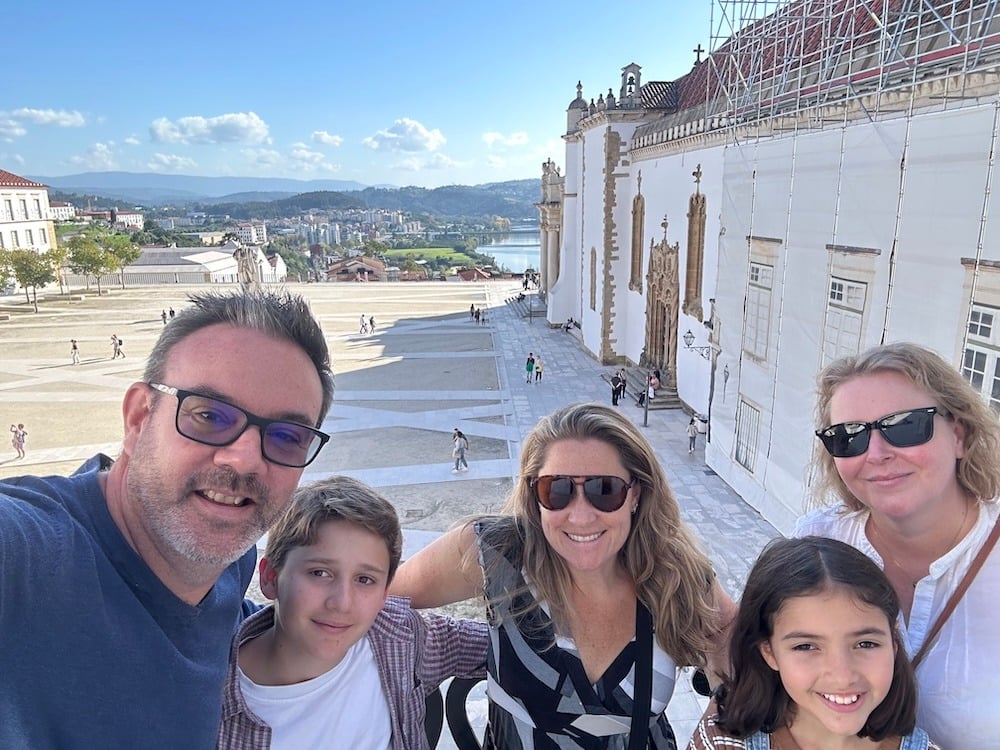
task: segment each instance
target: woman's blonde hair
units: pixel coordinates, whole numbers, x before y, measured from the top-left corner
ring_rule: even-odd
[[[916,385],[928,391],[937,406],[951,419],[961,425],[964,431],[964,455],[956,461],[957,479],[961,489],[981,503],[1000,496],[1000,420],[959,372],[933,351],[913,343],[899,342],[875,347],[860,354],[838,359],[822,370],[818,377],[818,397],[816,410],[817,430],[831,424],[830,412],[832,397],[842,384],[854,378],[881,372],[896,372],[908,378]],[[843,502],[852,510],[861,510],[864,506],[849,490],[837,470],[833,457],[817,442],[814,463],[819,473],[812,494],[816,504]]]
[[[635,425],[616,410],[595,402],[565,406],[541,420],[522,443],[520,474],[503,512],[516,519],[522,537],[524,573],[533,586],[539,601],[545,601],[554,622],[564,627],[572,582],[566,562],[550,547],[543,532],[539,507],[529,483],[544,463],[549,445],[564,440],[600,440],[617,449],[630,478],[635,478],[642,490],[628,537],[619,555],[621,563],[633,580],[638,598],[652,614],[656,637],[661,647],[678,663],[704,665],[711,638],[718,630],[713,588],[714,573],[710,562],[680,517],[679,508],[651,446]]]

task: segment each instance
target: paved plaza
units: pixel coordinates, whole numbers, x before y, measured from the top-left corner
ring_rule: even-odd
[[[341,472],[378,488],[396,506],[406,533],[406,555],[468,515],[498,510],[516,477],[521,440],[540,418],[563,404],[580,401],[610,402],[610,388],[601,375],[610,372],[582,349],[577,338],[504,302],[521,288],[514,282],[465,283],[432,282],[389,284],[294,284],[288,288],[307,297],[327,336],[337,379],[334,405],[322,428],[334,437],[305,473],[303,482]],[[28,433],[27,458],[16,460],[7,440],[0,454],[0,476],[69,473],[96,451],[116,455],[121,439],[121,398],[128,384],[140,378],[146,357],[163,327],[161,310],[184,308],[190,286],[167,288],[114,289],[100,298],[85,294],[69,300],[55,295],[41,302],[38,315],[21,298],[0,297],[0,344],[0,425],[23,422]],[[657,451],[686,519],[702,539],[726,588],[736,596],[757,553],[778,532],[745,503],[704,464],[703,435],[694,454],[687,454],[687,415],[679,411],[650,411],[644,431]],[[668,713],[683,747],[704,707],[682,676]],[[451,433],[456,426],[469,437],[469,472],[452,474]],[[543,380],[526,384],[524,364],[529,351],[544,359]],[[628,397],[619,407],[640,426],[644,412]],[[112,359],[111,335],[124,339],[125,359]],[[375,317],[375,333],[359,334],[360,315]],[[470,304],[486,311],[485,324],[477,325],[469,316]],[[79,341],[81,363],[72,365],[69,341]],[[471,708],[481,721],[486,705],[480,696]],[[469,604],[462,612],[477,617],[479,607]]]

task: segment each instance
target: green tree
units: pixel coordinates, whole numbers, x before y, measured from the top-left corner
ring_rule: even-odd
[[[26,302],[33,303],[34,311],[38,313],[37,289],[55,280],[55,275],[52,258],[46,253],[39,253],[29,249],[13,249],[9,252],[9,262],[14,276],[21,286],[25,288]],[[29,298],[29,287],[32,291]]]
[[[101,295],[101,276],[111,271],[116,267],[117,259],[112,256],[98,244],[91,233],[77,234],[69,240],[68,265],[74,273],[81,274],[87,278],[87,286],[89,290],[89,278],[95,275],[97,282],[98,294]]]
[[[115,233],[101,233],[95,238],[98,243],[114,260],[112,268],[119,273],[121,288],[125,290],[124,269],[138,259],[141,254],[141,248],[133,242],[129,234]]]
[[[64,283],[64,267],[66,264],[68,256],[68,247],[64,244],[52,246],[48,252],[49,257],[52,263],[55,276],[60,288],[60,295],[69,289]]]

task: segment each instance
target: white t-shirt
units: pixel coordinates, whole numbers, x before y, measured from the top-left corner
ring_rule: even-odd
[[[388,704],[382,687],[373,653],[368,638],[363,638],[350,649],[340,664],[316,678],[292,685],[264,686],[254,683],[239,669],[240,687],[249,709],[272,728],[271,750],[301,750],[305,748],[367,748],[389,750],[392,732]]]
[[[1000,545],[993,550],[935,640],[916,672],[919,690],[917,726],[925,730],[933,741],[947,750],[996,747],[1000,738],[1000,575]],[[931,564],[929,575],[917,583],[908,625],[900,615],[899,624],[907,650],[911,657],[919,651],[926,636],[1000,516],[1000,502],[979,503],[980,512],[975,526],[956,547]],[[826,508],[799,518],[793,536],[817,535],[837,539],[852,545],[884,567],[884,562],[864,534],[868,510],[839,515],[836,508]]]

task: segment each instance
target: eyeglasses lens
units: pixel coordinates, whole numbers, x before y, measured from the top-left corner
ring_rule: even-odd
[[[585,498],[598,510],[604,512],[613,512],[621,508],[625,501],[631,485],[617,476],[587,476],[582,483]],[[540,476],[532,482],[537,500],[541,506],[549,510],[562,510],[570,504],[575,494],[577,484],[572,477],[556,476]]]
[[[195,394],[188,394],[178,404],[176,427],[180,434],[194,441],[213,446],[223,446],[235,442],[249,425],[250,419],[244,411],[228,403]],[[318,433],[305,426],[288,422],[260,420],[262,432],[262,452],[265,458],[275,463],[292,467],[303,467],[312,461],[322,445],[322,439]]]
[[[833,456],[842,458],[860,456],[868,450],[872,429],[878,429],[889,444],[900,448],[911,447],[927,443],[933,436],[934,415],[938,411],[933,406],[925,409],[903,411],[888,415],[872,423],[850,422],[833,425],[823,430],[819,431],[818,435],[829,453]]]

